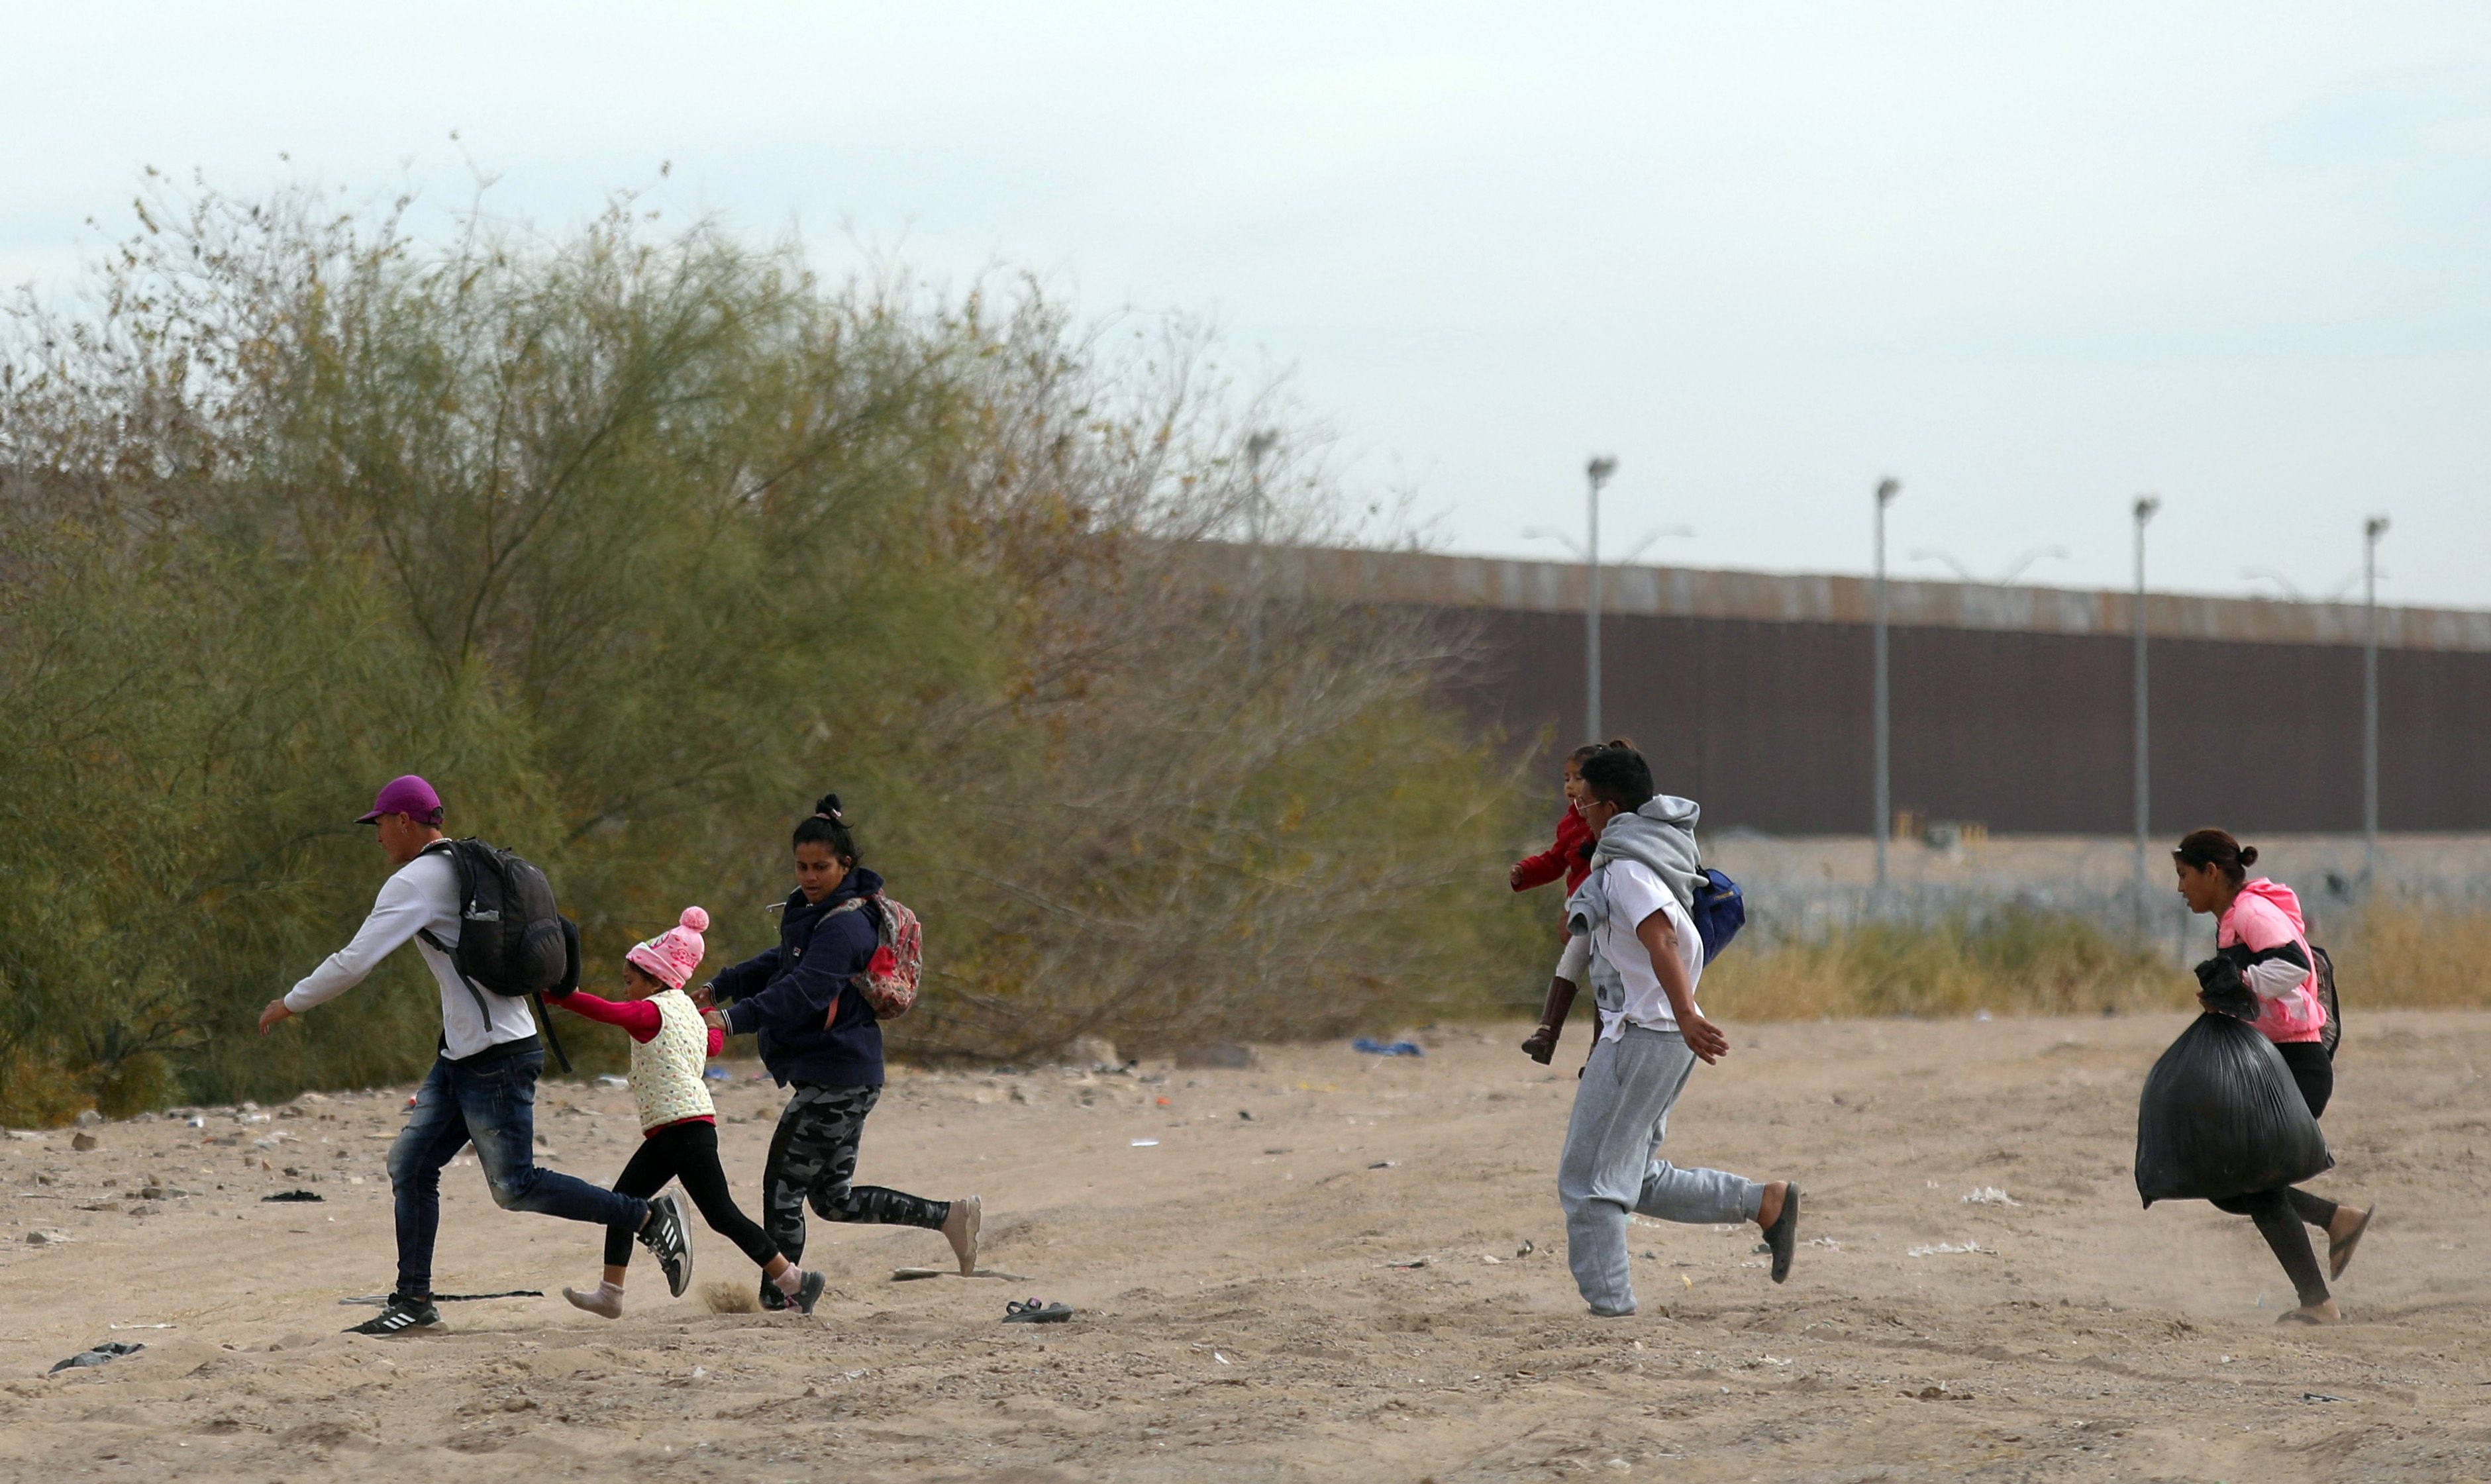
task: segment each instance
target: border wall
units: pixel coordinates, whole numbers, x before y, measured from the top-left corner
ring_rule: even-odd
[[[1640,743],[1666,788],[1703,800],[1707,826],[1789,834],[1869,834],[1872,827],[1872,591],[1867,578],[1619,567],[1603,574],[1603,729]],[[1889,580],[1892,797],[1896,812],[2022,833],[2119,835],[2132,830],[2132,594]],[[2338,832],[2360,829],[2362,609],[2357,605],[2148,594],[2151,828],[2165,834],[2213,821],[2243,831]],[[1214,564],[1254,561],[1286,597],[1436,609],[1478,634],[1480,661],[1452,686],[1456,703],[1550,771],[1583,726],[1586,574],[1581,565],[1363,550],[1222,547]],[[2381,829],[2397,832],[2491,830],[2491,611],[2380,608]]]

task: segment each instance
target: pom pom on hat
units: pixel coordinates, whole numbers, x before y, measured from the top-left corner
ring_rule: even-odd
[[[626,953],[626,962],[636,966],[669,988],[680,990],[698,967],[706,952],[702,935],[711,921],[705,910],[695,905],[685,910],[678,926],[634,946]]]

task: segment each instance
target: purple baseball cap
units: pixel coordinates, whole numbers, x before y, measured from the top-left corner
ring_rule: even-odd
[[[436,822],[442,804],[434,789],[421,776],[410,774],[396,777],[383,786],[375,797],[371,810],[357,820],[359,824],[375,824],[383,814],[400,813]]]

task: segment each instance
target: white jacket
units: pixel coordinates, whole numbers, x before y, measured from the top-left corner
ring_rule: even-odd
[[[393,874],[381,887],[373,908],[350,943],[295,984],[283,998],[288,1009],[298,1014],[333,999],[361,982],[388,954],[412,942],[436,979],[441,996],[444,1055],[454,1060],[468,1058],[492,1046],[534,1035],[537,1029],[526,1001],[495,995],[469,985],[457,973],[450,955],[424,943],[418,934],[428,928],[443,944],[455,948],[460,927],[456,868],[446,852],[436,851],[419,857]]]

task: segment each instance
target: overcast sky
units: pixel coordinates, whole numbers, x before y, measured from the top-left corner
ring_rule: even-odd
[[[1619,456],[1604,527],[1613,552],[1663,525],[1695,529],[1652,547],[1651,561],[1791,570],[1864,570],[1877,478],[1903,480],[1890,536],[1894,570],[1944,576],[1934,547],[1986,576],[2045,546],[2026,581],[2125,586],[2132,497],[2159,492],[2151,570],[2156,588],[2281,592],[2252,567],[2322,594],[2359,570],[2360,518],[2388,512],[2382,597],[2400,602],[2491,605],[2491,10],[2478,4],[1582,5],[12,5],[0,68],[0,278],[56,284],[126,214],[141,164],[199,168],[230,190],[306,179],[382,190],[410,173],[445,201],[465,193],[464,153],[499,175],[497,209],[562,227],[673,161],[662,200],[769,235],[794,222],[835,271],[870,245],[955,285],[999,263],[1036,272],[1092,315],[1176,310],[1216,317],[1235,364],[1285,370],[1360,490],[1407,490],[1451,550],[1554,556],[1524,525],[1579,522],[1585,455]]]

